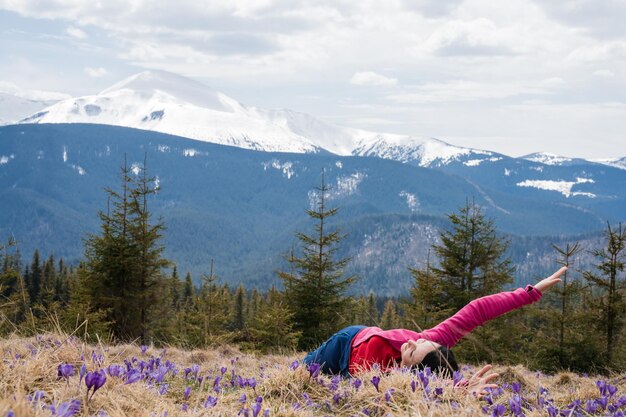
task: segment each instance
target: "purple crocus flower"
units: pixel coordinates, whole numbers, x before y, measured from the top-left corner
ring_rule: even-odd
[[[33,403],[37,403],[41,401],[42,399],[46,397],[46,396],[45,392],[40,390],[36,390],[33,394],[32,396],[28,396],[26,397],[29,402]]]
[[[392,399],[393,395],[395,392],[396,391],[392,388],[387,390],[386,389],[385,396],[385,400],[386,402],[390,402]]]
[[[85,365],[84,362],[79,371],[79,386],[85,376],[87,371],[86,370],[86,363]]]
[[[298,360],[294,360],[291,364],[289,368],[292,370],[296,370],[299,366],[299,362]]]
[[[88,372],[85,378],[85,383],[87,387],[87,393],[88,395],[90,390],[94,390],[91,395],[92,398],[97,390],[103,386],[106,381],[106,373],[102,370],[92,372]]]
[[[375,387],[377,391],[378,392],[379,392],[379,388],[380,378],[379,376],[373,376],[371,380],[371,382]]]
[[[240,403],[245,404],[247,400],[247,397],[245,393],[243,393],[240,398],[239,401]]]
[[[164,395],[167,394],[169,387],[169,385],[167,384],[163,384],[158,387],[158,392],[160,395]]]
[[[417,382],[415,380],[411,380],[411,383],[410,384],[412,392],[415,392],[417,386]]]
[[[189,398],[192,391],[192,388],[190,387],[186,387],[184,391],[183,396],[184,401],[187,401]]]
[[[459,384],[463,379],[463,374],[457,371],[454,371],[453,374],[453,385],[455,386]]]
[[[73,399],[69,401],[62,403],[55,407],[51,410],[54,417],[69,417],[73,416],[79,412],[81,407],[81,403],[78,399]]]
[[[148,346],[144,345],[141,345],[140,347],[142,355],[145,355],[148,349]]]
[[[126,373],[124,377],[126,380],[124,384],[126,385],[134,383],[140,380],[141,378],[141,372],[136,369],[132,369]]]
[[[217,404],[217,398],[212,396],[208,396],[204,403],[204,407],[207,408],[211,408],[216,406]]]
[[[193,376],[196,377],[196,379],[200,370],[200,366],[196,364],[192,364],[191,368],[191,372],[195,375]]]
[[[585,411],[590,414],[595,414],[598,408],[598,404],[593,400],[587,400],[585,408]]]
[[[253,377],[246,380],[248,386],[254,390],[255,390],[257,383],[256,379]]]
[[[7,413],[6,417],[15,417],[15,415],[13,411],[14,410],[9,410]]]
[[[251,405],[252,417],[258,417],[259,414],[262,408],[260,403],[256,402],[255,403]]]
[[[362,384],[362,380],[358,378],[357,378],[353,380],[353,385],[356,391],[357,389],[357,392]]]
[[[222,366],[220,369],[221,374],[224,375],[226,373],[227,369],[226,367]]]
[[[66,363],[67,364],[60,364],[58,367],[58,379],[65,378],[69,383],[69,377],[74,375],[74,366]]]
[[[113,377],[121,377],[124,373],[125,368],[121,365],[113,364],[106,368],[106,370],[109,375]]]
[[[506,411],[506,407],[505,406],[501,404],[498,404],[494,407],[493,407],[491,415],[493,417],[499,417],[503,416]]]
[[[308,365],[308,370],[310,374],[310,377],[317,378],[317,377],[319,374],[321,368],[320,364],[316,363],[312,363]]]
[[[222,378],[221,376],[217,376],[214,381],[213,386],[214,391],[218,393],[220,392],[220,381],[221,383]]]

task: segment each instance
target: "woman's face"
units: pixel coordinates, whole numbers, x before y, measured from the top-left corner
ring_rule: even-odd
[[[401,345],[401,365],[403,366],[410,367],[421,362],[427,354],[441,347],[440,344],[423,339],[419,339],[415,341],[409,340]]]

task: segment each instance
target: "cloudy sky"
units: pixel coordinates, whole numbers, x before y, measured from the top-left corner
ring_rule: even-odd
[[[270,108],[282,107],[310,113],[329,122],[379,131],[435,137],[456,145],[487,149],[515,156],[537,151],[590,158],[626,156],[626,2],[622,0],[328,0],[170,0],[0,0],[0,81],[24,88],[80,95],[93,94],[130,75],[145,69],[161,69],[192,77],[247,104]]]

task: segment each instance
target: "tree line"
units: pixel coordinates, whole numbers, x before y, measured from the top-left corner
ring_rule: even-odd
[[[311,232],[296,232],[297,244],[284,256],[288,267],[277,273],[284,286],[261,293],[242,284],[235,288],[220,283],[212,261],[204,275],[195,281],[188,272],[181,280],[177,267],[163,256],[164,219],[153,219],[148,204],[160,190],[147,172],[145,160],[139,173],[122,164],[117,189],[106,189],[106,209],[99,212],[100,231],[84,238],[84,260],[77,265],[68,265],[52,256],[43,259],[37,250],[28,263],[22,260],[18,243],[11,239],[0,247],[1,258],[0,281],[0,333],[5,335],[15,331],[33,335],[44,330],[60,330],[83,337],[187,347],[198,347],[237,342],[242,348],[266,352],[287,349],[311,349],[344,325],[361,324],[390,328],[403,327],[418,331],[435,326],[473,299],[504,290],[513,282],[514,271],[505,255],[508,242],[497,234],[496,226],[475,203],[469,201],[456,212],[448,215],[449,227],[440,230],[440,243],[433,245],[423,264],[408,271],[415,281],[407,298],[382,299],[373,294],[348,297],[348,289],[358,278],[343,274],[349,259],[338,259],[337,252],[344,236],[328,222],[338,211],[329,205],[324,175],[308,214],[313,226]],[[576,241],[563,247],[554,246],[554,265],[571,266],[578,253],[589,250],[597,261],[592,271],[569,270],[559,288],[537,303],[488,323],[465,338],[455,350],[461,360],[472,362],[519,363],[541,370],[606,371],[623,367],[626,362],[624,338],[626,230],[607,223],[603,248],[583,248]]]

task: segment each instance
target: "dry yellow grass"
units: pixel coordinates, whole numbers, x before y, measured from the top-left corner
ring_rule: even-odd
[[[419,381],[415,374],[400,371],[382,376],[378,392],[371,382],[372,377],[379,374],[375,371],[361,375],[362,384],[357,390],[353,380],[340,380],[335,389],[332,378],[326,377],[312,378],[303,364],[292,370],[291,364],[304,355],[296,352],[285,355],[258,355],[243,353],[235,346],[224,346],[217,349],[188,351],[174,348],[160,349],[150,347],[144,356],[137,345],[87,345],[77,339],[58,334],[48,334],[30,338],[15,336],[0,340],[0,417],[12,410],[16,416],[51,416],[52,412],[44,406],[76,399],[81,400],[81,410],[75,415],[142,416],[230,416],[240,414],[253,416],[251,408],[257,397],[262,397],[260,416],[266,412],[272,416],[300,416],[323,415],[357,416],[370,415],[414,416],[485,415],[483,409],[488,403],[453,389],[448,381],[430,378],[431,399],[426,399],[424,390],[419,386],[413,391],[411,381]],[[600,397],[595,383],[599,378],[588,378],[570,373],[547,376],[518,367],[495,367],[502,375],[500,382],[506,384],[519,383],[527,405],[536,408],[539,388],[546,388],[555,406],[561,408],[578,399],[583,403]],[[87,403],[85,382],[79,385],[78,369],[85,362],[89,371],[107,368],[110,364],[121,364],[134,357],[138,359],[133,366],[154,356],[175,363],[178,375],[167,374],[164,381],[168,386],[167,393],[159,394],[159,384],[151,385],[144,381],[126,385],[122,378],[109,376],[103,387]],[[73,364],[76,372],[68,381],[56,378],[58,365],[66,363]],[[203,380],[193,382],[184,378],[184,369],[198,364]],[[616,399],[626,391],[626,381],[622,375],[607,379],[619,390],[612,398]],[[244,379],[256,378],[256,387],[239,387],[236,378],[231,382],[233,368],[236,375]],[[47,394],[42,403],[34,404],[27,398],[39,390]],[[508,389],[493,401],[506,405],[514,393]],[[227,367],[222,380],[223,387],[218,394],[214,389],[215,377],[222,375],[221,367]],[[548,415],[545,410],[525,408],[525,416]],[[208,396],[214,396],[218,401],[214,407],[204,408]],[[104,357],[100,366],[92,361],[92,352]],[[182,399],[187,386],[193,388],[187,402]],[[432,399],[436,388],[443,388],[436,401]],[[471,369],[465,369],[464,373],[469,376]]]

